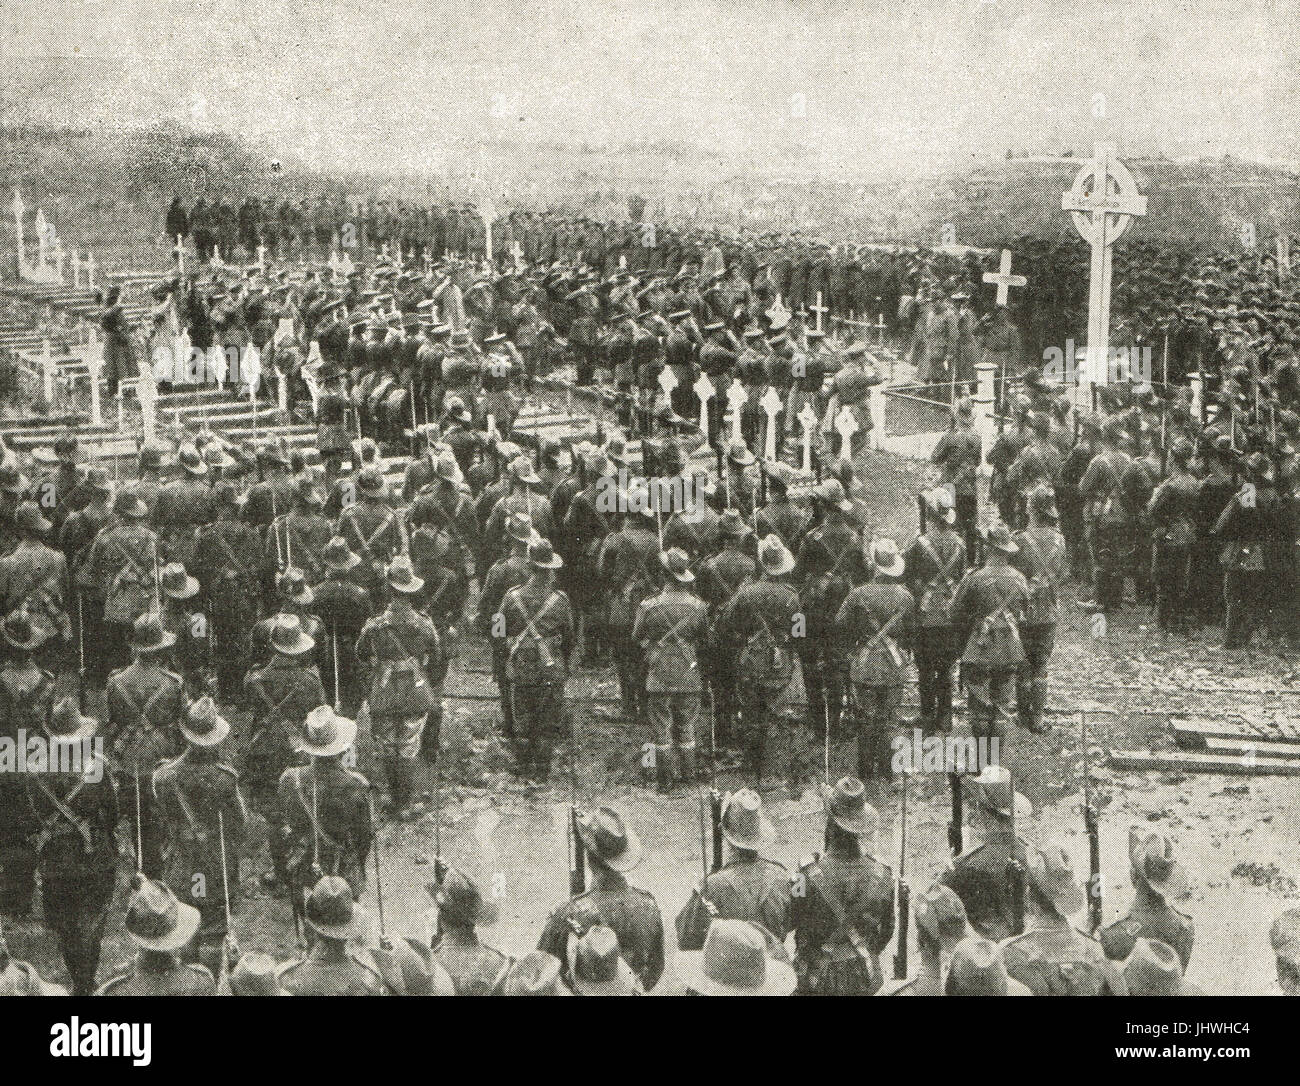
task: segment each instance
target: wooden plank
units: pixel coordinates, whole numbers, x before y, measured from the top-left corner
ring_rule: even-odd
[[[1300,758],[1300,744],[1294,742],[1274,741],[1263,742],[1259,737],[1209,737],[1205,740],[1208,751],[1247,755],[1252,752],[1278,758]]]
[[[1108,755],[1108,764],[1116,769],[1129,770],[1150,770],[1256,776],[1271,775],[1300,776],[1300,759],[1269,757],[1257,757],[1209,752],[1166,751],[1160,752],[1134,751],[1111,751]]]
[[[1213,722],[1205,721],[1177,720],[1170,718],[1170,727],[1181,748],[1197,750],[1205,749],[1206,743],[1211,739],[1234,740],[1272,745],[1293,742],[1296,737],[1282,733],[1272,734],[1245,730],[1243,725],[1234,726],[1232,717]]]

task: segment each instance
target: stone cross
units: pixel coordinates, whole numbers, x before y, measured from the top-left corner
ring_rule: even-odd
[[[775,461],[777,457],[776,432],[775,418],[783,406],[782,396],[770,385],[759,402],[767,417],[767,422],[764,458],[769,461]]]
[[[809,402],[805,404],[797,417],[802,427],[803,458],[802,471],[807,474],[812,474],[811,447],[813,430],[819,421],[817,413]]]
[[[816,293],[816,303],[808,308],[815,314],[815,330],[819,332],[823,331],[822,322],[823,315],[829,311],[823,304],[821,291]]]
[[[700,402],[699,426],[703,433],[707,444],[710,436],[709,429],[708,401],[715,395],[715,389],[707,374],[702,373],[692,387]]]
[[[1024,287],[1027,283],[1027,278],[1022,275],[1011,275],[1012,252],[1006,248],[1001,251],[999,272],[985,272],[982,277],[982,281],[986,283],[997,284],[996,304],[1000,306],[1006,306],[1008,302],[1008,292],[1010,287]]]
[[[658,379],[658,383],[664,394],[666,399],[670,400],[672,392],[679,384],[678,378],[670,366],[665,366],[660,373]]]
[[[1107,367],[1112,256],[1113,245],[1128,228],[1134,218],[1146,215],[1146,197],[1140,194],[1130,172],[1115,156],[1112,145],[1097,143],[1092,159],[1081,168],[1070,191],[1062,194],[1062,209],[1071,213],[1075,227],[1091,247],[1088,339],[1085,381],[1079,381],[1080,397],[1092,398],[1087,386],[1094,381],[1108,383]]]
[[[731,422],[731,442],[735,444],[743,441],[742,430],[742,410],[749,397],[739,378],[733,378],[733,382],[727,390],[726,396]]]

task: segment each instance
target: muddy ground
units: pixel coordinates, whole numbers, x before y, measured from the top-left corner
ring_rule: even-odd
[[[1104,640],[1093,638],[1084,614],[1068,606],[1051,668],[1051,730],[1040,737],[1017,731],[1004,756],[1036,810],[1021,832],[1033,841],[1061,840],[1086,875],[1087,847],[1079,811],[1082,749],[1077,710],[1088,709],[1094,786],[1105,805],[1102,821],[1105,921],[1115,920],[1130,898],[1125,840],[1130,824],[1155,826],[1173,838],[1191,874],[1192,892],[1179,907],[1193,916],[1198,932],[1189,977],[1210,993],[1237,994],[1275,992],[1267,933],[1275,914],[1297,903],[1297,779],[1115,772],[1104,766],[1105,749],[1173,748],[1160,714],[1179,712],[1291,716],[1300,694],[1289,659],[1267,651],[1224,654],[1212,629],[1188,641],[1167,639],[1149,627],[1147,611],[1132,607],[1114,619]],[[548,910],[567,895],[565,820],[570,790],[567,748],[559,749],[549,789],[525,790],[509,774],[510,755],[495,737],[487,649],[471,640],[449,678],[445,706],[440,824],[442,853],[476,872],[497,896],[502,918],[483,938],[515,956],[533,948]],[[580,800],[614,803],[645,840],[645,858],[631,880],[655,895],[663,912],[671,958],[674,918],[701,872],[699,805],[693,792],[662,797],[642,785],[638,758],[646,737],[608,714],[617,690],[612,672],[578,671],[569,693],[591,701],[577,705],[576,791]],[[435,849],[435,818],[431,813],[416,823],[386,825],[379,836],[387,928],[390,933],[428,934],[431,902],[424,890]],[[919,776],[909,798],[907,877],[914,889],[928,885],[947,863],[948,791],[943,775]],[[256,876],[268,866],[257,833],[241,867],[245,899],[234,923],[241,946],[288,958],[294,952],[288,905],[262,895]],[[924,479],[922,467],[877,453],[868,491],[876,529],[906,542],[915,528],[914,496]],[[797,798],[775,785],[764,797],[782,835],[772,854],[789,867],[821,845],[820,801],[812,790]],[[55,978],[64,974],[53,938],[36,924],[10,925],[10,946]],[[900,788],[876,784],[871,795],[882,820],[874,854],[897,868]],[[102,958],[101,979],[110,976],[132,953],[120,929],[123,902],[119,892]],[[831,778],[854,766],[853,743],[837,739],[832,754]],[[680,990],[670,967],[659,990]],[[364,898],[373,913],[377,904],[373,876]],[[736,786],[734,773],[722,771],[720,787]],[[915,711],[913,691],[905,715]]]

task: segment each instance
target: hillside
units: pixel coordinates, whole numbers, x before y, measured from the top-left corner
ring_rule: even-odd
[[[798,145],[789,147],[789,167],[780,172],[701,151],[689,145],[664,141],[615,145],[496,142],[471,147],[448,142],[437,148],[438,172],[426,176],[314,172],[239,138],[169,126],[136,129],[1,127],[0,192],[20,187],[30,208],[43,207],[68,242],[92,247],[105,266],[155,266],[166,260],[159,219],[175,192],[188,204],[200,194],[257,194],[277,202],[325,191],[370,194],[414,202],[469,198],[490,190],[500,205],[543,206],[605,219],[626,217],[629,196],[647,199],[647,215],[656,221],[758,231],[791,230],[833,238],[938,243],[944,223],[952,223],[960,243],[993,245],[1022,234],[1069,233],[1069,220],[1059,211],[1060,197],[1079,167],[1075,158],[998,159],[959,174],[868,183],[818,168],[816,156]],[[1128,162],[1149,200],[1149,214],[1132,236],[1213,246],[1236,246],[1242,222],[1252,222],[1263,245],[1282,230],[1300,234],[1299,179],[1293,170],[1224,159],[1192,162],[1134,158]]]

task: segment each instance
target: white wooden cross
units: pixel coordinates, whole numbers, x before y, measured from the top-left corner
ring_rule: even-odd
[[[214,267],[220,268],[224,266],[220,253],[219,246],[214,245],[213,254],[211,262]],[[183,272],[183,263],[181,269]]]
[[[185,251],[183,237],[178,234],[175,238],[174,253],[178,272],[183,275],[185,270],[184,265],[184,259]]]
[[[815,330],[819,332],[823,331],[822,324],[823,315],[829,311],[827,307],[823,305],[821,292],[817,292],[815,304],[808,308],[815,314]]]
[[[515,240],[512,244],[510,252],[516,273],[522,271],[523,263],[523,250],[518,240]]]
[[[733,382],[727,390],[726,396],[731,422],[731,444],[743,443],[742,426],[742,410],[749,397],[739,378],[733,378]]]
[[[777,457],[775,418],[783,406],[783,399],[774,387],[769,386],[759,403],[767,417],[766,436],[764,458],[768,461],[775,461]]]
[[[345,278],[351,274],[354,269],[354,266],[349,254],[345,252],[343,255],[339,265],[339,269]]]
[[[619,255],[619,271],[625,271],[627,267],[627,259],[626,255]]]
[[[102,413],[99,384],[104,354],[103,346],[94,328],[90,326],[84,356],[90,384],[91,421],[93,426],[102,426]]]
[[[156,433],[156,411],[157,391],[152,368],[147,362],[140,366],[136,389],[138,398],[140,403],[144,438],[147,442],[153,440]]]
[[[495,210],[491,199],[482,200],[478,210],[484,226],[485,242],[485,259],[491,263],[493,256],[493,220],[495,216]]]
[[[886,324],[883,320],[883,312],[878,314],[878,320],[874,326],[877,330],[878,335],[877,344],[879,346],[883,344],[883,332],[886,327]]]
[[[840,455],[846,459],[852,458],[852,436],[858,432],[859,428],[855,412],[847,405],[840,409],[834,421],[834,427],[841,440]]]
[[[811,447],[813,430],[819,421],[817,413],[809,403],[805,403],[797,418],[802,427],[803,458],[802,471],[807,474],[812,474]]]
[[[692,387],[700,402],[699,426],[703,433],[707,444],[710,436],[709,431],[709,424],[708,401],[715,395],[715,389],[707,374],[702,373]]]
[[[257,261],[257,265],[260,271],[265,272],[266,268],[266,246],[263,244],[259,244],[256,251]]]
[[[35,219],[35,225],[38,247],[38,268],[44,269],[47,259],[48,234],[47,223],[42,209],[38,207]]]
[[[661,371],[657,380],[659,385],[663,392],[666,399],[670,401],[672,392],[679,384],[678,378],[671,367],[665,366]]]
[[[72,286],[75,288],[80,286],[81,260],[78,251],[74,249],[71,254]]]
[[[47,404],[53,404],[53,386],[55,367],[52,358],[50,338],[44,338],[42,352],[43,395]]]
[[[85,262],[87,277],[86,287],[94,289],[95,285],[95,276],[96,262],[92,251],[88,250],[87,257]]]
[[[1010,287],[1024,287],[1027,283],[1027,279],[1024,275],[1011,274],[1012,252],[1008,249],[1001,250],[999,272],[985,272],[982,277],[983,282],[997,284],[996,304],[1000,306],[1006,306],[1008,302],[1008,292]]]
[[[1082,395],[1086,385],[1092,382],[1106,383],[1112,255],[1113,244],[1121,237],[1134,218],[1146,215],[1146,197],[1140,194],[1130,172],[1114,155],[1113,145],[1096,143],[1092,160],[1081,168],[1070,191],[1062,194],[1062,209],[1071,213],[1075,227],[1091,247],[1088,339],[1086,380],[1079,383]]]

